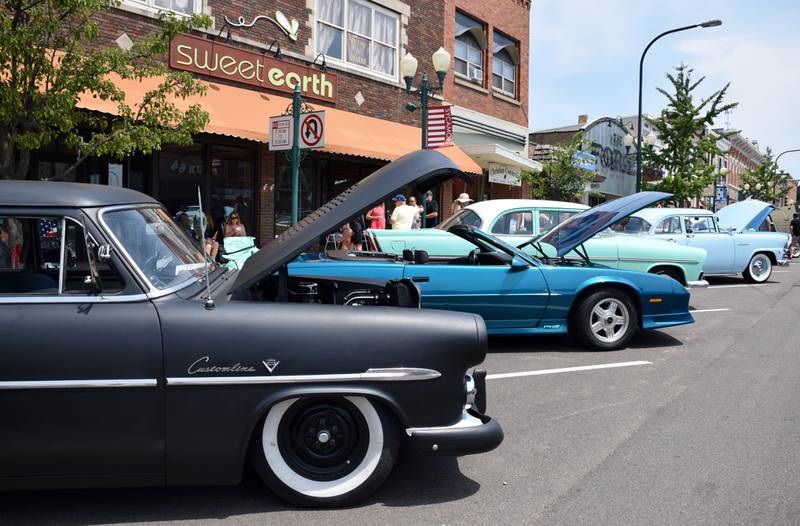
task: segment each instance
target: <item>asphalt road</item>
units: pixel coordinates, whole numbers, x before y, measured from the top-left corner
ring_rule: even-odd
[[[296,510],[271,497],[251,475],[240,487],[225,488],[140,489],[17,493],[0,494],[1,525],[191,524],[195,525],[332,524],[536,524],[551,525],[766,524],[800,524],[800,358],[795,340],[800,323],[800,265],[778,270],[770,283],[751,287],[736,279],[717,279],[709,289],[693,292],[696,324],[639,336],[627,350],[600,353],[586,352],[562,338],[493,339],[486,366],[491,374],[539,371],[535,375],[489,379],[489,413],[502,422],[507,438],[498,450],[487,454],[457,459],[419,458],[406,451],[392,476],[373,499],[358,508],[328,511]],[[546,370],[643,361],[629,366],[556,372]]]

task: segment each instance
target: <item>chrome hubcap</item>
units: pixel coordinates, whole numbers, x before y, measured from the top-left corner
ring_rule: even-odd
[[[330,433],[327,431],[322,431],[318,433],[317,437],[317,441],[323,444],[327,443],[330,439]]]
[[[759,256],[754,258],[751,264],[751,274],[758,279],[764,278],[769,271],[770,265],[769,261],[763,256]]]
[[[621,339],[627,332],[630,321],[629,312],[625,305],[616,299],[603,299],[596,304],[592,310],[590,316],[590,326],[593,333],[600,341],[607,343],[613,343]]]

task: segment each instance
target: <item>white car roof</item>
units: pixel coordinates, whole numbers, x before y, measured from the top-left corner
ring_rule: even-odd
[[[484,219],[494,217],[508,210],[520,208],[539,208],[560,209],[583,210],[588,209],[588,206],[578,203],[544,200],[522,199],[494,199],[470,204],[466,208],[475,212]]]
[[[710,216],[713,216],[713,211],[702,209],[680,208],[645,208],[631,215],[633,216],[641,218],[652,224],[654,222],[666,217],[676,215]]]

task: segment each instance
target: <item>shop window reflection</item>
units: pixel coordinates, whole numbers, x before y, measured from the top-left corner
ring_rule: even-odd
[[[210,211],[218,237],[218,241],[222,239],[222,232],[232,213],[236,212],[240,218],[240,222],[248,236],[256,236],[255,227],[255,216],[253,199],[254,177],[254,169],[253,152],[247,149],[230,147],[215,146],[212,150],[211,171],[211,180]]]

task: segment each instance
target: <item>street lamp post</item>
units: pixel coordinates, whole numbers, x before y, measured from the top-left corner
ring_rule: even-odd
[[[800,152],[800,149],[791,149],[782,152],[776,157],[774,162],[777,163],[777,162],[780,158],[782,156],[787,153],[796,152]]]
[[[719,26],[723,23],[719,20],[712,20],[698,24],[695,24],[678,28],[663,32],[650,41],[644,50],[640,58],[639,73],[638,107],[637,122],[637,164],[636,187],[637,192],[641,190],[642,170],[642,152],[641,148],[642,136],[642,95],[643,65],[646,53],[655,42],[666,35],[700,27],[705,28]]]
[[[419,89],[412,85],[417,72],[418,60],[409,52],[400,60],[400,72],[405,82],[407,94],[416,94],[420,99],[420,106],[410,102],[405,105],[406,110],[413,112],[420,108],[422,129],[421,138],[421,149],[427,149],[427,127],[429,98],[443,89],[446,75],[450,65],[451,55],[442,46],[432,55],[431,60],[438,78],[438,86],[431,86],[427,74],[423,73]],[[424,192],[420,198],[422,205],[421,227],[424,228],[427,224],[427,201]]]

